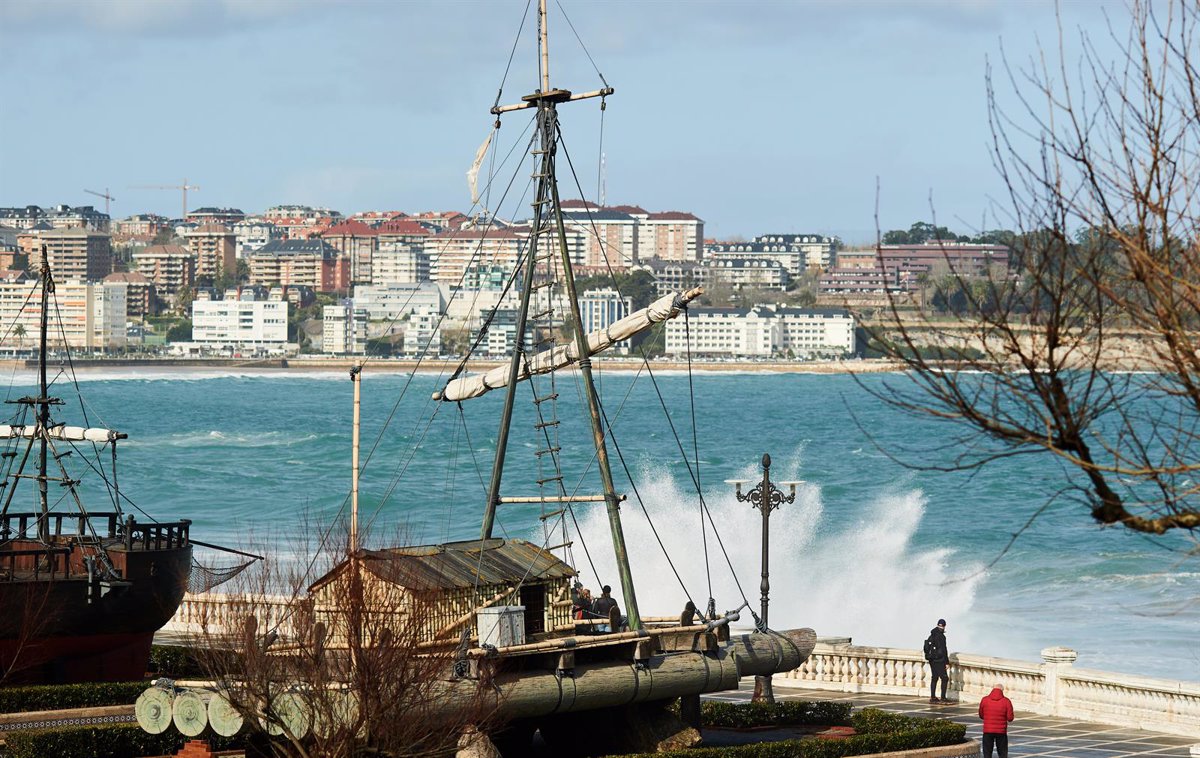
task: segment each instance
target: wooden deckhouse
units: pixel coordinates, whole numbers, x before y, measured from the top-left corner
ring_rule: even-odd
[[[317,618],[339,614],[352,560],[358,563],[363,584],[364,608],[369,613],[390,613],[398,616],[414,613],[419,642],[458,642],[466,628],[472,641],[478,641],[477,612],[483,608],[503,606],[524,606],[524,638],[533,640],[546,633],[572,628],[570,586],[576,570],[548,551],[521,539],[495,539],[360,551],[351,559],[345,560],[312,585],[310,592]],[[336,630],[336,623],[327,626]]]

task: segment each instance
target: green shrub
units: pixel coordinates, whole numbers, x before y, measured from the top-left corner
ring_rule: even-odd
[[[128,682],[124,683],[96,683],[57,685],[46,685],[0,688],[0,713],[11,713],[118,705],[132,705],[138,697],[148,686],[146,682]]]
[[[704,701],[701,705],[701,724],[708,727],[743,728],[767,726],[835,725],[850,725],[852,705],[847,702],[819,702],[789,701],[773,703],[750,703],[740,704],[712,701]]]
[[[154,645],[151,650],[150,663],[150,670],[164,676],[174,679],[200,677],[204,676],[204,670],[192,648],[178,646]]]
[[[6,737],[7,749],[6,758],[44,758],[49,755],[58,758],[140,758],[144,756],[170,755],[178,752],[187,739],[172,728],[159,735],[148,734],[135,724],[109,724],[92,726],[71,726],[9,733]],[[210,744],[216,751],[242,746],[240,738],[210,738]]]

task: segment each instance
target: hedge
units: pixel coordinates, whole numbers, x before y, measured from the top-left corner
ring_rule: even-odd
[[[742,704],[712,701],[704,701],[701,705],[701,724],[706,727],[743,728],[770,726],[839,725],[851,725],[852,704],[847,702],[817,702],[789,701],[774,703],[764,703],[754,702]]]
[[[153,645],[151,651],[149,670],[173,679],[205,677],[205,669],[191,648],[178,646]]]
[[[865,709],[850,717],[849,721],[858,734],[838,739],[797,739],[737,746],[700,748],[625,756],[625,758],[832,758],[951,745],[965,742],[966,726],[949,721],[910,717],[875,709]]]
[[[94,683],[59,685],[44,685],[0,688],[0,713],[12,713],[119,705],[132,705],[140,694],[149,686],[146,682],[126,682],[122,683]]]
[[[187,738],[172,729],[157,735],[149,734],[136,725],[126,724],[106,724],[108,725],[58,727],[9,733],[5,738],[7,747],[6,758],[45,758],[50,755],[56,758],[139,758],[143,756],[171,755],[180,750]],[[213,750],[224,750],[240,746],[243,742],[237,737],[229,738],[207,737]]]

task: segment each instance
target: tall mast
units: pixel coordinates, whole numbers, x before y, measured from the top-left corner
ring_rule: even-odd
[[[493,108],[494,113],[531,107],[538,108],[540,166],[537,197],[534,203],[534,222],[517,320],[514,353],[511,361],[503,414],[497,440],[496,458],[481,538],[490,538],[497,504],[513,404],[518,384],[517,376],[524,350],[523,341],[537,255],[537,240],[542,233],[553,233],[559,249],[574,341],[580,358],[578,364],[589,412],[598,468],[601,478],[617,565],[630,629],[637,630],[642,627],[620,516],[619,501],[614,485],[605,436],[603,416],[591,369],[590,356],[574,279],[555,173],[558,125],[556,103],[612,94],[612,88],[574,95],[570,91],[550,88],[546,0],[539,0],[539,41],[542,90],[526,97],[521,105]]]
[[[349,553],[351,557],[355,556],[359,550],[358,527],[359,471],[360,437],[361,379],[362,363],[357,363],[350,369],[350,376],[353,386],[352,458],[351,516],[349,542]]]
[[[38,480],[40,514],[38,527],[39,539],[44,543],[49,542],[48,495],[47,475],[49,411],[50,401],[48,394],[47,367],[48,300],[55,290],[50,270],[47,247],[42,245],[40,325],[39,334],[39,392],[37,400],[38,410],[37,414],[39,443]]]

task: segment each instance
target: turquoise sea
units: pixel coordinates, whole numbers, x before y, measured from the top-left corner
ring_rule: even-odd
[[[1052,461],[1034,458],[994,465],[974,475],[905,470],[883,451],[911,453],[948,434],[946,426],[914,420],[876,402],[850,376],[767,373],[696,373],[694,377],[696,440],[685,372],[657,372],[658,391],[644,373],[601,373],[606,411],[645,508],[645,515],[615,454],[617,489],[630,494],[622,513],[643,615],[677,614],[686,596],[657,542],[661,539],[689,594],[702,606],[711,589],[721,610],[741,606],[741,592],[758,607],[760,517],[724,479],[758,479],[762,452],[773,455],[775,479],[802,479],[795,504],[784,504],[772,517],[771,622],[773,627],[812,626],[822,635],[847,636],[862,644],[917,648],[939,616],[946,618],[952,650],[1037,661],[1040,648],[1063,644],[1079,651],[1078,666],[1200,681],[1200,557],[1182,554],[1193,544],[1178,536],[1152,539],[1094,525],[1081,504],[1056,501],[1005,551],[1012,537],[1064,482]],[[121,490],[156,519],[192,518],[195,539],[286,555],[305,551],[296,536],[311,538],[343,514],[350,486],[352,386],[345,372],[244,372],[150,369],[79,372],[88,423],[126,431],[119,470]],[[362,521],[372,544],[438,542],[477,537],[502,395],[432,409],[428,396],[441,385],[436,375],[384,373],[368,364],[363,385]],[[567,377],[552,388],[542,379],[538,394],[557,391],[566,490],[599,493],[576,383]],[[588,586],[617,582],[602,505],[576,505],[579,532],[571,525],[574,560]],[[526,391],[519,398],[503,494],[535,494],[538,470],[533,406]],[[711,528],[702,532],[698,497],[657,397],[661,390],[689,459],[698,454],[701,486],[740,584],[734,581]],[[502,505],[496,533],[543,542],[537,505]],[[81,404],[68,377],[60,373],[54,392],[66,400],[60,419],[81,423]],[[68,458],[73,476],[82,474],[93,509],[103,510],[105,497],[95,474]],[[28,377],[13,376],[6,391],[9,400],[26,393]],[[861,381],[877,384],[890,378],[872,374]]]

